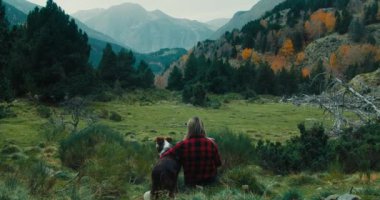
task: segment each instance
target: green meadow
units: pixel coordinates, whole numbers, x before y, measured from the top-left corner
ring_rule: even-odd
[[[228,130],[232,132],[245,135],[254,142],[261,139],[282,142],[294,136],[299,135],[297,125],[303,121],[308,128],[315,123],[322,123],[327,127],[332,126],[330,117],[317,107],[307,106],[297,106],[285,103],[279,103],[272,99],[261,101],[249,101],[236,99],[227,99],[219,109],[197,107],[179,102],[179,97],[174,94],[174,98],[166,98],[155,101],[146,98],[145,93],[132,97],[118,98],[109,102],[96,102],[90,101],[86,109],[95,117],[95,123],[105,125],[120,133],[126,141],[132,141],[148,146],[150,150],[145,153],[155,154],[153,141],[158,136],[169,136],[178,140],[182,139],[186,131],[185,124],[190,117],[197,116],[202,117],[208,133],[217,133],[221,130]],[[352,186],[356,192],[366,199],[379,199],[380,182],[377,178],[378,173],[372,173],[370,180],[363,173],[349,174],[343,174],[338,167],[331,166],[328,171],[321,173],[302,172],[301,174],[277,175],[263,169],[255,165],[250,164],[222,173],[222,184],[212,187],[189,190],[183,187],[183,178],[181,174],[179,181],[180,191],[176,199],[285,199],[286,192],[294,189],[306,199],[321,199],[317,197],[329,194],[340,194],[349,192]],[[37,154],[33,153],[31,157],[41,159],[54,170],[67,173],[69,177],[75,177],[76,172],[63,166],[59,156],[59,145],[60,139],[70,136],[70,128],[64,131],[63,135],[55,140],[47,140],[45,133],[45,126],[48,122],[48,119],[41,117],[37,109],[40,105],[24,99],[19,99],[12,103],[11,109],[17,116],[6,118],[0,120],[0,147],[9,144],[17,145],[23,153],[38,149]],[[149,190],[150,180],[150,170],[153,165],[155,155],[150,155],[150,160],[138,159],[137,167],[142,166],[142,179],[133,185],[128,180],[118,179],[114,181],[124,193],[120,193],[122,199],[141,199],[145,191]],[[244,180],[247,172],[251,175],[265,188],[263,194],[258,195],[249,191],[245,192],[239,184],[243,184],[251,179]],[[49,199],[60,199],[70,181],[58,179],[50,191],[50,195],[42,198]],[[101,170],[104,166],[113,167],[101,160],[94,161],[96,167],[88,170],[98,170],[93,177],[104,177],[108,180],[113,180],[112,176],[108,177],[108,169]],[[77,196],[87,199],[95,198],[95,194],[91,194],[88,188],[82,187],[78,191]],[[58,106],[47,106],[56,118],[60,117],[64,110]],[[12,165],[18,162],[11,158],[0,162],[0,172],[7,163]],[[79,123],[78,131],[89,125],[86,117],[82,117]],[[115,121],[108,119],[113,111],[121,116],[121,121]],[[17,174],[20,178],[19,183],[28,183],[27,178],[23,181],[23,175]],[[70,121],[70,115],[65,114],[61,116],[66,121]],[[116,154],[115,159],[124,160],[123,154]],[[41,199],[41,196],[28,196],[28,199]],[[243,179],[235,183],[234,176],[239,176]],[[4,177],[11,176],[3,171]],[[104,174],[98,174],[99,169]],[[127,167],[121,170],[130,170]]]

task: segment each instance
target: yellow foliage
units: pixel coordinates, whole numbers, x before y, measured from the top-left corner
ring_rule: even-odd
[[[253,50],[251,48],[247,48],[242,51],[242,56],[243,60],[248,60],[252,55]]]
[[[186,62],[187,62],[189,56],[188,55],[184,55],[181,57],[181,61],[185,63]]]
[[[286,57],[289,56],[293,55],[295,51],[294,48],[294,46],[292,40],[288,38],[288,39],[285,40],[281,49],[280,50],[280,54]]]

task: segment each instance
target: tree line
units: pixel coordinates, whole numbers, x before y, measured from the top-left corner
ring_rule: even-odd
[[[110,45],[106,45],[101,62],[97,68],[94,67],[89,64],[89,56],[91,48],[88,42],[88,37],[86,33],[79,29],[74,20],[68,15],[56,4],[52,0],[48,0],[45,7],[41,8],[36,8],[28,14],[26,23],[21,26],[16,26],[10,27],[5,15],[5,8],[1,0],[0,1],[0,100],[10,100],[16,97],[28,95],[38,96],[40,100],[55,103],[67,98],[79,95],[87,95],[92,94],[115,87],[115,85],[124,89],[137,88],[145,88],[153,86],[154,75],[146,63],[142,61],[137,68],[134,67],[135,61],[135,57],[131,51],[122,50],[117,54],[113,51]]]
[[[220,60],[208,60],[203,56],[197,57],[191,53],[182,72],[178,67],[174,67],[169,76],[167,89],[172,90],[182,91],[183,102],[204,106],[207,102],[207,93],[220,94],[224,94],[230,92],[234,92],[242,94],[247,99],[255,97],[258,94],[265,94],[281,96],[288,96],[299,93],[308,94],[320,94],[328,86],[329,78],[321,60],[311,72],[305,73],[303,68],[294,66],[289,69],[284,68],[279,71],[275,72],[266,61],[258,64],[247,62],[238,68],[234,68],[227,62]]]

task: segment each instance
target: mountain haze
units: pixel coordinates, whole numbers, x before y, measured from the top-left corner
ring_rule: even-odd
[[[163,48],[190,48],[198,42],[207,38],[212,34],[212,30],[208,28],[205,24],[195,21],[184,19],[173,18],[158,10],[148,11],[139,5],[130,3],[126,3],[104,10],[99,10],[80,11],[72,15],[81,20],[91,28],[106,34],[117,40],[119,42],[140,52],[151,52],[159,50]]]
[[[260,0],[258,3],[253,6],[250,10],[237,12],[230,21],[216,31],[211,37],[213,39],[217,39],[221,36],[227,31],[231,31],[234,29],[240,29],[246,24],[251,21],[258,19],[268,11],[272,10],[274,7],[280,3],[286,1],[284,0]]]
[[[205,22],[208,26],[211,29],[215,31],[217,30],[229,22],[230,19],[228,18],[219,18],[217,19],[211,20],[207,22]]]

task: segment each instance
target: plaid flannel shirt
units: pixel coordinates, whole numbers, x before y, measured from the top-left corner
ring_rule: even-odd
[[[187,139],[176,144],[176,145],[161,156],[162,157],[169,155],[174,156],[181,164],[183,166],[185,179],[185,184],[189,186],[200,185],[207,183],[215,179],[217,174],[217,167],[221,166],[221,161],[220,157],[216,143],[212,140],[207,138],[203,136],[198,136]]]

